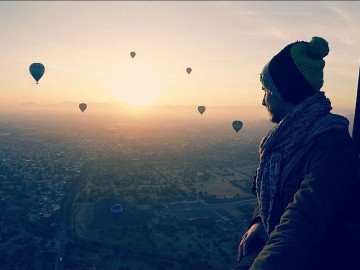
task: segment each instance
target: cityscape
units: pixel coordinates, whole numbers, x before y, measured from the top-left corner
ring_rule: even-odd
[[[45,113],[40,110],[35,113],[25,109],[26,113],[5,113],[1,119],[0,148],[0,199],[1,230],[0,261],[3,269],[110,269],[227,269],[236,262],[237,246],[251,219],[255,198],[251,191],[252,179],[258,163],[258,146],[261,139],[272,126],[266,121],[246,121],[238,134],[226,122],[206,120],[206,113],[201,116],[197,113],[195,119],[168,121],[173,116],[169,115],[152,119],[151,113],[131,119],[97,114],[80,115]],[[113,214],[110,207],[119,203],[123,208],[121,213]]]

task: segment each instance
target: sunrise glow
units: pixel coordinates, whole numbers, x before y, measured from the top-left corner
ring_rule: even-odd
[[[158,101],[161,96],[163,92],[163,86],[161,82],[160,74],[157,74],[150,66],[144,65],[140,63],[131,63],[130,65],[124,68],[119,68],[114,76],[110,87],[112,88],[111,91],[114,99],[121,104],[136,106],[151,105]]]

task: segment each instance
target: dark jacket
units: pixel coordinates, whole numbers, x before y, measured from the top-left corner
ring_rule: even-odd
[[[360,200],[360,193],[356,199],[349,196],[352,186],[357,179],[357,175],[359,160],[355,144],[347,131],[343,130],[331,130],[316,137],[304,150],[302,156],[294,156],[299,160],[290,172],[283,171],[275,196],[274,205],[270,222],[271,233],[268,241],[253,263],[251,270],[294,270],[299,269],[303,270],[320,269],[352,269],[345,265],[350,262],[346,256],[353,252],[353,248],[357,249],[356,256],[360,258],[360,242],[354,247],[346,233],[347,221],[353,213],[348,213],[349,200]],[[257,207],[254,213],[253,223],[259,220],[259,212]],[[346,213],[351,214],[347,218]]]

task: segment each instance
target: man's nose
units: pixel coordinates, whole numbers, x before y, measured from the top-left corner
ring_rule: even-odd
[[[265,106],[266,106],[265,98],[265,94],[262,101],[262,105]]]

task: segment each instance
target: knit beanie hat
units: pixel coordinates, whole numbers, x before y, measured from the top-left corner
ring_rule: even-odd
[[[297,41],[288,45],[276,55],[271,60],[264,68],[260,76],[260,80],[264,87],[276,95],[280,94],[280,98],[289,103],[298,104],[304,100],[309,96],[319,91],[323,84],[323,69],[325,65],[324,57],[328,55],[329,51],[328,42],[324,39],[320,37],[313,37],[310,42],[301,41]]]

